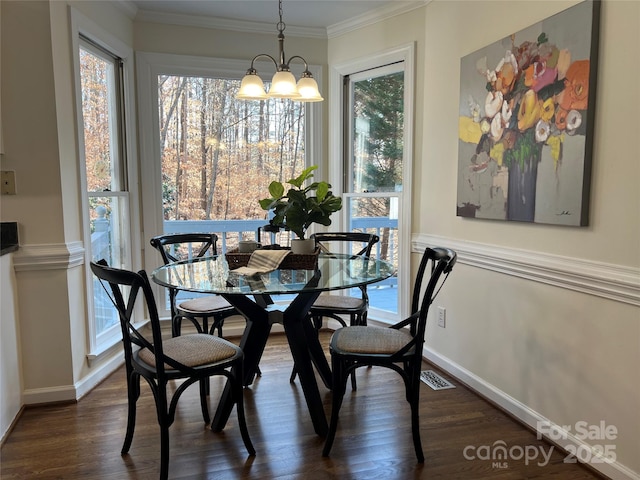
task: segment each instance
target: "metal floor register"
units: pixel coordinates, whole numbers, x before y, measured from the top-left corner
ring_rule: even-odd
[[[455,388],[455,385],[454,385],[432,370],[426,370],[422,371],[420,377],[421,381],[429,386],[434,390],[441,390],[446,389]]]

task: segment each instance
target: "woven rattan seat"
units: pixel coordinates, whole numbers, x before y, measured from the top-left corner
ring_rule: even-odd
[[[339,352],[346,353],[383,354],[390,354],[395,353],[411,341],[413,337],[406,331],[387,328],[368,326],[354,326],[350,328],[342,328],[337,330],[332,337],[331,343],[334,349]]]
[[[237,347],[224,339],[205,334],[190,334],[182,336],[170,338],[163,341],[163,353],[182,364],[189,367],[195,367],[207,364],[217,363],[234,357],[237,353]],[[155,367],[156,360],[155,354],[147,348],[143,348],[137,352],[138,358],[150,366]],[[170,370],[173,368],[169,365],[165,363],[165,369]]]

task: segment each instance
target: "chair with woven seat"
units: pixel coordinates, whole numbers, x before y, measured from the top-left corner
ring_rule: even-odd
[[[323,456],[329,456],[335,437],[341,407],[346,389],[347,378],[355,369],[365,366],[376,366],[388,368],[397,372],[403,378],[407,400],[410,405],[413,442],[419,464],[425,461],[420,437],[419,416],[420,377],[422,365],[422,351],[429,307],[455,264],[457,256],[455,252],[449,249],[439,247],[426,249],[422,257],[417,274],[412,298],[411,315],[406,319],[390,327],[363,326],[359,325],[340,328],[335,331],[330,342],[333,393],[331,420],[323,451]],[[426,282],[424,293],[422,286]]]
[[[366,285],[359,286],[361,293],[359,297],[355,297],[344,295],[320,295],[310,309],[310,315],[317,330],[321,328],[323,316],[335,319],[343,326],[348,326],[340,315],[349,315],[349,325],[366,325],[369,302]],[[330,233],[319,233],[311,235],[322,252],[327,253],[337,252],[339,243],[348,249],[345,253],[354,256],[370,257],[373,247],[379,240],[378,235],[359,232],[332,232]]]
[[[345,295],[320,295],[313,304],[309,312],[309,316],[316,330],[321,330],[323,323],[323,318],[328,317],[338,321],[343,327],[348,325],[341,315],[349,316],[349,325],[366,325],[369,302],[366,285],[358,286],[361,295],[356,297]],[[350,254],[354,257],[358,256],[369,257],[374,246],[379,240],[378,235],[359,232],[330,232],[313,234],[309,237],[314,239],[316,246],[323,254],[342,253]],[[293,382],[296,376],[296,370],[294,366],[289,381]],[[355,389],[355,375],[354,374],[352,381]]]
[[[204,296],[197,297],[178,302],[177,298],[178,290],[169,288],[169,294],[172,322],[172,336],[179,336],[181,332],[182,320],[187,319],[194,325],[198,333],[208,333],[212,334],[217,330],[219,336],[222,337],[222,328],[227,317],[239,314],[236,309],[223,298],[217,295],[208,294]],[[150,240],[150,244],[160,252],[164,264],[177,261],[201,257],[208,255],[217,255],[217,235],[212,233],[186,233],[184,234],[167,234],[154,237]],[[208,324],[211,317],[211,325]]]
[[[239,347],[219,337],[202,333],[179,336],[163,340],[156,303],[145,271],[134,272],[120,269],[110,268],[105,261],[91,262],[92,272],[101,282],[119,314],[124,350],[128,400],[128,416],[126,434],[121,453],[126,455],[132,444],[136,418],[136,404],[140,394],[140,377],[144,378],[150,386],[154,396],[161,438],[160,446],[161,454],[160,479],[167,479],[169,467],[169,428],[174,422],[178,400],[187,388],[198,381],[200,388],[200,402],[205,425],[211,421],[208,410],[207,386],[211,376],[221,375],[227,377],[236,407],[239,426],[244,445],[251,456],[256,453],[249,436],[245,419],[243,397],[243,352]],[[151,329],[151,342],[134,327],[134,310],[140,291],[148,310]],[[167,388],[170,380],[181,380],[175,387]],[[107,289],[105,282],[109,284],[111,292]]]

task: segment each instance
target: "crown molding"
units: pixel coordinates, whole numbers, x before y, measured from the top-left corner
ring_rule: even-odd
[[[129,19],[133,20],[138,12],[138,7],[134,3],[129,0],[116,0],[113,4],[116,8],[126,15]]]
[[[138,9],[130,0],[121,0],[118,5],[131,16],[132,11],[136,21],[154,23],[214,29],[261,34],[273,34],[276,30],[276,22],[263,23],[216,17],[173,14],[143,10]],[[429,4],[432,0],[418,0],[409,2],[402,1],[389,4],[366,13],[324,28],[320,27],[303,27],[291,25],[287,25],[286,34],[297,37],[326,39],[335,37],[357,29],[377,23],[381,21],[413,10]]]
[[[246,21],[216,17],[198,16],[179,14],[170,14],[150,11],[138,10],[134,21],[164,24],[234,31],[246,33],[269,34],[277,33],[276,22],[268,23]],[[327,31],[325,28],[309,27],[300,27],[287,25],[286,30],[286,34],[290,36],[327,39]]]
[[[370,11],[364,14],[332,25],[327,28],[327,38],[334,38],[355,30],[374,24],[379,22],[414,10],[422,7],[432,2],[434,0],[420,0],[412,2],[398,2],[398,4],[393,3]]]
[[[423,252],[425,247],[446,246],[457,252],[459,263],[518,277],[550,285],[633,305],[640,306],[640,269],[638,268],[592,261],[578,258],[554,255],[540,252],[521,250],[498,245],[491,245],[431,235],[419,234],[412,237],[412,252]]]

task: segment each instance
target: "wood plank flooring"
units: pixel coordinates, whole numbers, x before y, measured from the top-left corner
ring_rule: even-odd
[[[423,384],[421,394],[421,433],[426,460],[423,465],[417,464],[412,444],[409,413],[400,376],[384,369],[361,369],[358,373],[358,391],[345,394],[338,431],[330,458],[322,458],[323,439],[314,434],[299,383],[289,383],[292,361],[284,335],[274,333],[268,342],[261,365],[262,375],[244,392],[249,430],[258,455],[249,458],[242,443],[234,411],[223,433],[214,433],[203,424],[197,397],[197,386],[191,387],[181,399],[176,420],[170,431],[171,439],[170,479],[370,479],[393,480],[426,478],[433,479],[555,479],[570,480],[603,478],[581,465],[564,462],[565,454],[550,445],[444,373],[439,372],[457,386],[453,389],[435,391]],[[20,479],[155,479],[159,473],[159,434],[152,395],[148,387],[143,383],[133,444],[128,455],[120,456],[126,425],[126,390],[123,367],[76,404],[52,405],[26,408],[0,451],[0,476],[3,480]],[[509,458],[496,464],[492,459],[466,459],[481,447],[490,450],[500,441],[512,452],[537,449],[538,457],[530,460]],[[211,409],[213,413],[223,381],[214,379],[211,384]],[[327,416],[331,409],[331,393],[320,383]],[[553,452],[548,463],[544,462],[540,449]],[[322,331],[322,343],[327,346],[330,333]],[[437,369],[425,363],[425,368]]]

